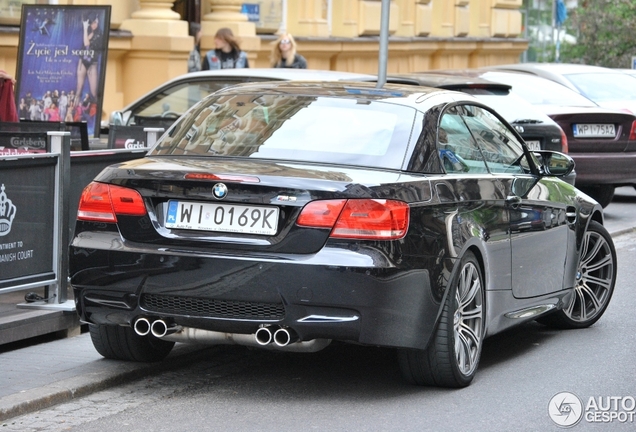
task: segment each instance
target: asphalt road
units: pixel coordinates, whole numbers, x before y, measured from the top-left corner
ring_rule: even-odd
[[[406,384],[401,378],[393,350],[341,344],[334,344],[323,351],[312,354],[279,353],[234,346],[218,346],[205,349],[206,358],[186,367],[161,373],[28,415],[15,418],[1,426],[3,431],[172,431],[212,430],[217,431],[292,431],[309,430],[348,431],[562,431],[548,413],[554,397],[566,391],[577,396],[582,404],[581,420],[571,431],[633,431],[636,425],[634,401],[636,397],[636,318],[636,268],[632,264],[636,258],[636,231],[616,237],[619,270],[617,286],[611,303],[603,318],[592,327],[582,330],[558,331],[533,322],[486,340],[478,373],[471,387],[460,390],[421,388]]]
[[[636,190],[632,187],[621,187],[616,189],[614,198],[611,204],[604,209],[605,220],[605,224],[611,234],[616,234],[624,231],[633,229],[636,225],[635,217],[636,195]]]

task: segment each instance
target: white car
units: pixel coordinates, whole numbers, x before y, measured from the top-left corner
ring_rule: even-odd
[[[139,126],[167,128],[186,111],[197,102],[213,92],[229,86],[247,82],[280,81],[302,80],[307,81],[369,81],[375,79],[375,75],[370,75],[326,70],[248,68],[240,69],[211,70],[184,74],[168,81],[139,98],[122,109],[114,112],[110,115],[109,125]]]

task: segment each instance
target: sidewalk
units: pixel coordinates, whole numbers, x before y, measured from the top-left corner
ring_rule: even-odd
[[[78,336],[30,345],[8,351],[0,344],[0,425],[7,419],[39,410],[149,375],[180,367],[206,358],[210,346],[198,345],[176,344],[170,355],[163,362],[147,364],[108,360],[101,357],[94,348],[87,332]],[[607,210],[606,225],[613,237],[634,230],[634,221],[625,222],[624,219],[611,217],[619,211],[632,211],[631,207],[636,203],[636,190],[622,188],[625,204],[610,205]]]
[[[77,398],[142,377],[183,366],[205,358],[210,346],[198,345],[176,344],[172,352],[164,361],[157,363],[142,363],[107,360],[97,353],[92,344],[89,333],[84,333],[77,336],[40,343],[6,352],[0,351],[0,423],[7,419],[32,412]]]

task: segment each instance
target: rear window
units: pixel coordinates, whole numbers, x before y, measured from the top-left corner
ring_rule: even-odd
[[[407,149],[416,112],[413,108],[382,101],[365,99],[284,95],[268,95],[243,94],[239,95],[213,95],[195,107],[178,121],[148,154],[152,156],[169,155],[220,157],[239,157],[318,162],[400,169]]]
[[[566,75],[566,78],[572,82],[581,92],[589,98],[597,102],[602,102],[620,100],[636,100],[636,94],[633,89],[636,88],[636,78],[627,74],[617,73],[581,73],[579,74],[572,74]]]

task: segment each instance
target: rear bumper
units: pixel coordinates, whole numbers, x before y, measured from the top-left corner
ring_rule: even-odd
[[[577,186],[584,185],[596,185],[603,184],[626,185],[636,183],[636,152],[628,152],[626,153],[586,153],[582,154],[572,153],[569,154],[574,160],[576,164],[576,182]]]
[[[290,328],[304,341],[316,339],[332,339],[381,346],[424,349],[432,332],[439,309],[439,302],[434,299],[425,259],[403,264],[401,268],[391,265],[388,260],[373,256],[377,251],[355,251],[327,248],[302,262],[283,258],[252,259],[223,256],[207,256],[161,253],[152,254],[121,250],[91,250],[73,245],[70,254],[86,258],[72,260],[71,277],[78,312],[82,320],[101,325],[132,325],[138,317],[160,318],[180,326],[230,333],[253,334],[262,325],[276,325]]]

